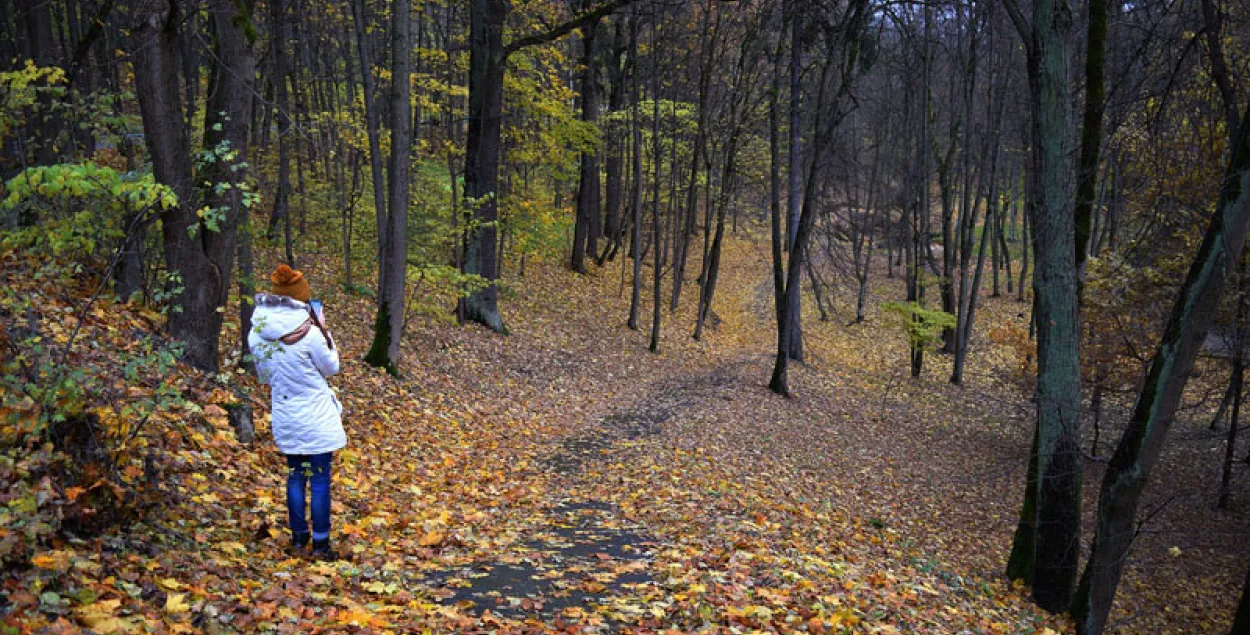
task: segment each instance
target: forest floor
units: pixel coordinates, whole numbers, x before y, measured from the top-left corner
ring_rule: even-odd
[[[734,240],[729,245],[715,308],[717,326],[701,343],[691,340],[695,286],[689,284],[676,314],[664,309],[661,351],[647,352],[648,331],[624,327],[630,300],[621,261],[579,277],[555,263],[530,265],[524,281],[509,277],[502,308],[511,334],[412,321],[397,381],[359,362],[369,343],[372,301],[329,288],[339,273],[329,267],[305,266],[341,348],[345,370],[333,381],[342,397],[349,447],[335,456],[334,531],[342,562],[312,562],[287,550],[283,463],[268,434],[266,393],[257,391],[257,440],[251,448],[237,444],[221,406],[229,397],[210,383],[188,391],[204,405],[192,434],[165,435],[159,473],[160,502],[122,532],[55,543],[25,569],[5,572],[0,621],[21,631],[121,633],[538,632],[735,632],[1046,634],[1070,630],[1062,619],[1045,616],[1001,576],[1022,491],[1031,413],[1016,354],[996,330],[1027,327],[1026,306],[1011,298],[985,299],[964,387],[948,385],[949,359],[932,354],[921,379],[907,377],[904,335],[877,309],[878,297],[897,297],[896,281],[878,280],[866,322],[848,325],[850,291],[834,291],[834,319],[820,323],[813,307],[805,307],[806,363],[791,366],[792,400],[767,391],[774,331],[765,242]],[[1244,468],[1238,472],[1231,514],[1211,511],[1222,437],[1198,424],[1178,426],[1145,507],[1153,513],[1134,552],[1110,629],[1114,633],[1220,633],[1226,629],[1250,555],[1244,531],[1250,505]],[[1100,464],[1089,462],[1087,516],[1092,519]],[[641,321],[649,327],[652,304],[644,302]]]

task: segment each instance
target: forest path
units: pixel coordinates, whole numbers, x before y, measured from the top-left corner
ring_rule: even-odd
[[[425,581],[444,604],[471,605],[477,611],[515,620],[537,619],[546,622],[579,619],[597,612],[635,619],[642,609],[630,601],[621,601],[639,586],[655,584],[651,571],[656,549],[667,546],[655,538],[642,523],[627,518],[618,504],[595,495],[595,487],[604,476],[597,468],[611,469],[612,464],[627,460],[632,446],[661,432],[665,423],[710,399],[725,399],[741,379],[737,372],[746,360],[715,364],[699,374],[663,377],[650,383],[638,396],[601,416],[580,431],[555,443],[551,452],[542,457],[539,467],[553,478],[548,492],[550,523],[523,543],[520,554],[427,575]]]
[[[563,434],[545,439],[532,471],[541,480],[545,521],[523,536],[515,548],[458,568],[427,573],[423,581],[443,605],[458,605],[480,615],[496,615],[504,619],[559,624],[581,619],[611,630],[663,615],[652,601],[665,596],[658,553],[674,551],[674,540],[656,533],[665,528],[634,507],[635,502],[653,511],[672,507],[658,500],[648,500],[652,485],[635,471],[641,457],[652,451],[672,452],[670,429],[733,400],[755,373],[761,357],[753,342],[726,340],[726,335],[742,330],[770,329],[767,317],[751,317],[749,308],[755,303],[760,270],[755,267],[727,267],[714,310],[736,323],[728,326],[717,316],[707,338],[718,343],[711,349],[691,341],[686,320],[665,312],[664,354],[658,355],[632,347],[600,357],[584,337],[567,338],[540,354],[502,356],[503,373],[516,378],[516,385],[532,391],[538,416],[569,420],[570,425]],[[586,360],[610,368],[647,368],[646,372],[620,373],[610,382],[578,370]],[[567,392],[567,401],[557,406],[549,402],[553,388]],[[588,393],[614,395],[597,404],[588,404]],[[700,290],[692,280],[686,298],[694,299]],[[646,331],[616,333],[635,340]],[[665,462],[653,471],[661,473],[673,466]]]

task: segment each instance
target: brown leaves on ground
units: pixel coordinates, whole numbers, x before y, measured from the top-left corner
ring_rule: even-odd
[[[9,607],[2,623],[19,631],[119,633],[542,633],[1054,633],[1067,627],[1033,609],[1024,594],[996,576],[1006,550],[1022,472],[1023,396],[1010,382],[1017,360],[1005,348],[991,347],[972,367],[988,369],[973,393],[954,393],[901,377],[903,337],[873,320],[853,328],[807,321],[809,364],[792,370],[797,400],[778,399],[763,388],[770,365],[771,293],[759,293],[767,272],[760,243],[734,241],[727,252],[715,309],[720,326],[699,344],[690,340],[696,286],[689,285],[679,312],[665,312],[660,356],[646,352],[647,333],[624,328],[629,303],[620,260],[585,276],[530,262],[528,279],[510,281],[503,311],[512,334],[504,338],[473,327],[411,324],[398,381],[358,361],[369,345],[372,302],[331,291],[324,296],[328,321],[341,347],[344,371],[332,381],[343,402],[349,445],[334,458],[333,534],[342,562],[317,562],[288,548],[283,462],[268,433],[266,392],[234,373],[229,387],[190,377],[178,380],[201,406],[176,426],[152,422],[143,434],[154,454],[153,502],[136,521],[97,538],[46,537],[26,566],[0,577]],[[238,381],[252,387],[258,438],[251,449],[236,443],[224,410]],[[469,594],[509,567],[526,572],[536,590],[513,595],[506,589]],[[335,272],[310,266],[305,272],[320,290],[331,290]],[[111,307],[104,324],[135,322],[131,308]],[[84,494],[80,487],[57,492],[67,502]],[[236,326],[222,340],[238,341]]]

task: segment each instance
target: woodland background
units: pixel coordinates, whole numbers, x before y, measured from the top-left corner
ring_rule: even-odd
[[[1050,633],[1249,632],[1246,447],[1240,439],[1248,298],[1242,254],[1250,218],[1250,12],[1243,3],[1217,0],[636,1],[0,0],[0,447],[0,627],[15,632],[599,632],[815,632]],[[280,261],[305,270],[342,344],[349,447],[337,459],[336,528],[352,554],[345,562],[308,564],[284,552],[278,461],[267,432],[267,393],[250,375],[251,298]]]

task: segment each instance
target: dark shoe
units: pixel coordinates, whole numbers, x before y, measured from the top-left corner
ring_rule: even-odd
[[[302,533],[293,533],[291,541],[291,550],[297,554],[306,550],[310,540],[310,534],[306,532]]]
[[[322,561],[335,561],[339,559],[337,553],[331,548],[329,538],[321,540],[313,540],[313,557]]]

